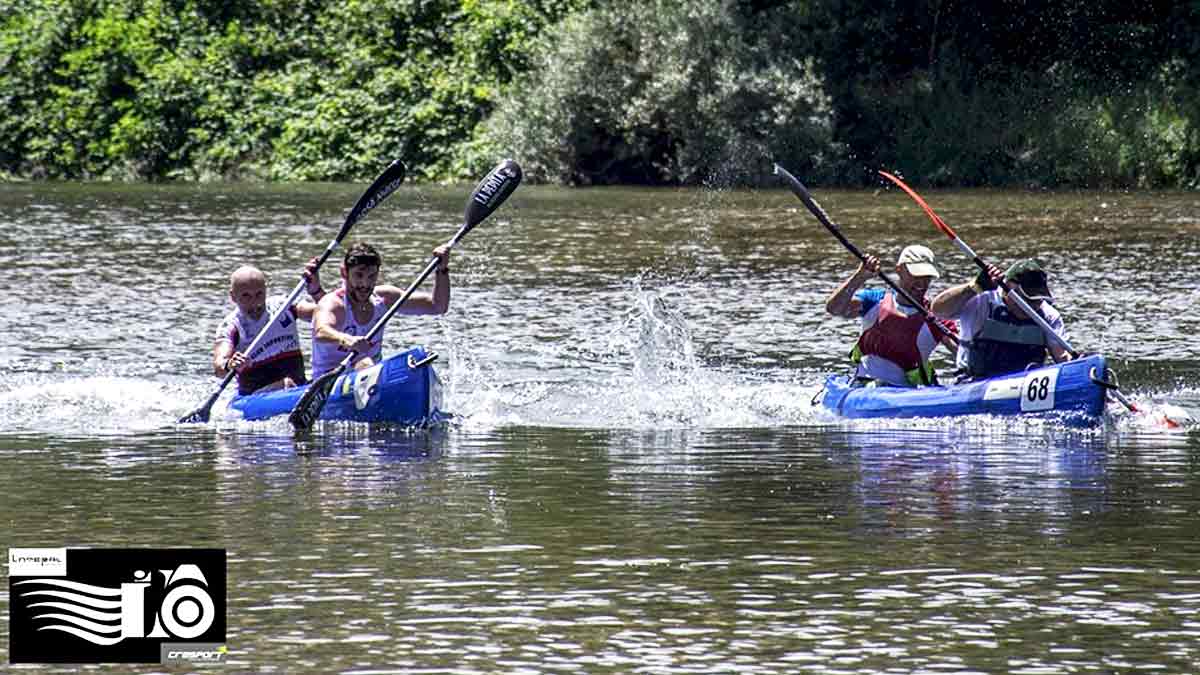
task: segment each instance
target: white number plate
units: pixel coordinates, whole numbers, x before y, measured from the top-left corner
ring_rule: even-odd
[[[1030,371],[1024,378],[1021,390],[1021,412],[1028,412],[1041,411],[1053,409],[1055,401],[1055,390],[1059,369]]]

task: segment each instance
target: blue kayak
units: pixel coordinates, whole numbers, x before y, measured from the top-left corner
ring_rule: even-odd
[[[436,422],[448,416],[442,411],[441,382],[431,364],[437,355],[418,347],[386,357],[381,363],[361,371],[349,371],[337,378],[319,419],[360,422],[384,422],[408,425],[416,425]],[[239,412],[246,420],[262,420],[289,414],[309,386],[305,385],[288,389],[234,396],[228,408]]]
[[[824,407],[846,418],[893,418],[936,417],[980,414],[1001,415],[1056,414],[1072,420],[1095,423],[1103,417],[1106,388],[1095,380],[1106,379],[1106,362],[1102,356],[1094,355],[1083,358],[987,379],[950,385],[913,388],[878,386],[853,386],[848,375],[831,376],[827,379],[821,402]]]

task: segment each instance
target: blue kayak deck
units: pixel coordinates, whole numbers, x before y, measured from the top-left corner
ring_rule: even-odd
[[[416,425],[436,422],[449,416],[442,411],[441,383],[432,365],[431,354],[419,346],[390,356],[374,366],[360,371],[349,371],[337,378],[319,419],[359,422],[386,422],[407,425]],[[262,420],[289,414],[308,388],[308,384],[297,387],[234,397],[228,407],[240,413],[245,420]]]
[[[1102,356],[1094,355],[1070,361],[983,380],[950,385],[913,388],[878,386],[853,386],[848,375],[829,376],[821,401],[824,407],[846,418],[892,418],[936,417],[983,414],[998,415],[1039,415],[1056,414],[1088,421],[1102,419],[1105,402],[1105,389],[1091,379],[1105,377],[1106,363]]]

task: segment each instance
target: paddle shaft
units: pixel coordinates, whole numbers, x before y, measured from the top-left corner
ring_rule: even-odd
[[[517,163],[507,158],[498,165],[477,185],[468,201],[463,224],[448,244],[448,249],[453,249],[467,233],[497,209],[519,185],[524,174]],[[318,419],[332,390],[336,379],[348,369],[358,355],[351,351],[336,367],[314,379],[307,391],[295,405],[289,417],[289,422],[295,430],[307,430]],[[434,270],[439,262],[436,254],[416,279],[411,283],[398,300],[391,305],[364,337],[368,342],[377,336],[386,324]]]
[[[251,355],[268,333],[267,328],[275,324],[283,313],[288,311],[306,287],[307,279],[302,279],[292,291],[281,306],[271,315],[265,327],[258,333],[247,347],[241,351],[247,355]],[[218,389],[210,398],[209,406],[213,403],[223,390],[237,374],[236,370],[231,368],[224,377]],[[323,260],[317,263],[319,267]]]
[[[368,212],[400,186],[404,178],[404,169],[399,160],[395,160],[368,189],[363,196],[366,200],[361,199],[352,210],[335,238],[331,240],[317,260],[315,269],[319,270],[337,248],[353,226]],[[263,328],[243,353],[250,354],[265,337],[268,328],[276,322],[281,314],[289,309],[307,285],[307,279],[302,279],[293,290],[282,307],[272,315],[266,327]],[[226,375],[225,385],[233,373]]]
[[[1052,339],[1062,346],[1064,350],[1068,352],[1072,358],[1077,358],[1080,354],[1073,347],[1067,339],[1051,327],[1039,311],[1032,307],[1024,296],[1018,284],[1012,281],[1004,281],[1006,289],[1023,312],[1027,315]],[[962,251],[986,274],[989,268],[988,264],[979,257],[971,248],[956,235],[951,235],[952,242]]]
[[[851,242],[843,234],[800,181],[779,165],[774,164],[775,173],[784,177],[794,193],[805,205],[809,210],[841,244],[865,265],[867,261],[866,256]],[[918,310],[927,321],[953,342],[957,348],[958,338],[944,326],[927,308],[880,270],[875,274],[910,305]]]
[[[1009,293],[1022,311],[1038,324],[1045,333],[1060,344],[1073,358],[1079,358],[1079,352],[1075,350],[1065,337],[1053,329],[1040,313],[1030,305],[1015,282],[1005,282]],[[964,242],[954,234],[951,239],[980,269],[987,273],[988,265]],[[1132,412],[1140,412],[1136,405],[1131,401],[1117,388],[1108,389],[1117,400]]]
[[[941,231],[987,275],[990,266],[964,241],[956,233],[920,196],[902,180],[893,174],[883,171],[878,172],[897,185],[918,203],[937,228]],[[1053,329],[1040,313],[1030,305],[1015,282],[1005,281],[1005,286],[1023,312],[1029,316],[1048,336],[1063,347],[1073,358],[1077,358],[1079,354],[1063,336]]]
[[[438,263],[438,256],[433,256],[422,272],[406,289],[399,299],[389,307],[385,313],[364,337],[369,342],[382,330],[384,326],[434,270]],[[469,216],[447,245],[449,249],[453,249],[468,232],[484,218],[486,214],[477,218]],[[339,373],[344,371],[353,361],[356,355],[352,352],[343,359],[337,368]],[[487,203],[485,199],[480,201],[478,188],[472,202]],[[500,198],[500,202],[506,199],[511,189]],[[498,205],[498,203],[489,207],[488,214]],[[493,192],[489,191],[489,198]]]
[[[283,313],[289,310],[307,286],[308,279],[301,279],[286,299],[283,305],[273,313],[265,326],[242,352],[248,355],[252,354],[257,347],[267,335],[269,327],[275,324]],[[331,241],[318,259],[316,265],[317,271],[324,264],[339,244],[342,235]],[[214,403],[221,392],[236,375],[236,371],[231,368],[222,381],[220,386],[211,398]]]

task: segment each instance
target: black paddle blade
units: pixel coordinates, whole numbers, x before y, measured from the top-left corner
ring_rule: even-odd
[[[218,389],[216,393],[212,395],[198,408],[179,419],[179,424],[203,423],[207,423],[210,418],[211,409],[224,386],[223,383],[222,389]]]
[[[336,379],[345,371],[344,367],[340,367],[327,372],[311,383],[306,392],[296,404],[287,419],[295,430],[302,431],[310,429],[319,417],[330,395]]]
[[[856,257],[860,260],[865,260],[865,257],[858,248],[848,241],[841,231],[807,189],[796,177],[778,164],[774,164],[774,173],[784,179],[793,193],[820,222]]]
[[[191,412],[179,419],[178,423],[183,424],[206,423],[209,421],[210,415],[210,406],[206,405]]]
[[[340,242],[355,224],[402,185],[406,176],[406,168],[401,160],[396,159],[377,177],[353,206],[335,240]]]
[[[476,186],[467,204],[461,236],[493,213],[516,189],[522,180],[523,172],[517,163],[510,159],[504,159]]]
[[[823,221],[829,220],[828,216],[812,196],[804,184],[799,181],[795,176],[778,164],[774,164],[774,171],[775,175],[780,176],[784,179],[793,193],[816,215],[821,219],[823,215]]]

